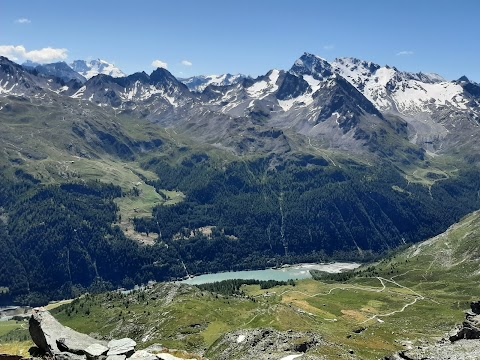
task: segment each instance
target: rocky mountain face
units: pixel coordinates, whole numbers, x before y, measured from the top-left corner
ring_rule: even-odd
[[[24,68],[32,70],[47,76],[57,77],[66,82],[73,80],[83,83],[87,80],[95,76],[103,74],[104,75],[108,75],[114,77],[125,77],[126,75],[116,66],[104,60],[98,59],[89,61],[81,60],[74,60],[72,63],[68,64],[64,62],[59,62],[47,64],[39,64],[31,61],[27,61],[22,64]]]
[[[313,61],[317,58],[307,54],[289,71],[274,70],[256,79],[244,79],[239,83],[222,86],[209,86],[201,93],[191,92],[164,69],[158,69],[148,77],[144,74],[135,74],[125,78],[125,81],[106,77],[99,77],[91,80],[71,97],[92,101],[102,106],[112,106],[122,111],[134,112],[151,120],[194,136],[197,140],[231,149],[237,153],[244,153],[245,146],[238,143],[232,144],[232,135],[248,135],[252,143],[262,142],[265,130],[277,129],[274,133],[289,130],[324,143],[330,142],[329,147],[343,149],[362,149],[369,138],[377,137],[375,127],[381,128],[388,132],[393,132],[405,125],[397,120],[385,119],[370,101],[346,80],[319,65],[312,67],[308,65],[309,61]],[[274,149],[291,149],[292,145],[284,146],[274,139],[275,145],[267,146],[266,151]],[[248,152],[253,152],[264,146],[252,146]],[[407,134],[401,134],[403,142],[407,141]],[[302,67],[299,62],[304,61],[308,64]],[[240,140],[242,136],[238,136],[233,139]]]
[[[86,81],[86,78],[74,70],[67,64],[64,62],[60,62],[48,64],[43,65],[30,62],[28,62],[21,65],[25,68],[28,68],[33,70],[40,74],[47,76],[59,78],[65,82],[73,80],[83,83]]]
[[[399,71],[396,67],[383,66],[351,58],[335,59],[332,65],[334,71],[346,79],[361,92],[383,113],[401,117],[407,121],[409,126],[409,137],[410,141],[432,152],[441,151],[447,147],[453,147],[459,144],[458,138],[454,134],[467,129],[474,131],[478,130],[480,115],[478,84],[474,84],[465,78],[450,82],[435,74],[413,73]],[[461,142],[471,142],[469,138],[463,137]]]
[[[37,70],[37,68],[25,68],[11,61],[4,57],[0,57],[0,96],[7,96],[11,95],[32,98],[42,98],[51,94],[65,95],[68,96],[82,85],[77,80],[73,79],[66,80]]]
[[[191,95],[187,87],[170,74],[167,70],[159,68],[149,75],[145,73],[138,73],[124,77],[113,77],[109,75],[99,75],[90,79],[70,97],[77,99],[87,100],[103,107],[107,106],[132,111],[138,108],[140,112],[161,112],[165,109],[175,108],[187,102]]]

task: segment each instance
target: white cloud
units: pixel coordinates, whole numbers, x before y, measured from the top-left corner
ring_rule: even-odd
[[[48,63],[54,61],[62,60],[66,60],[68,56],[68,50],[64,48],[60,49],[50,48],[52,47],[49,47],[38,50],[34,50],[26,53],[26,59],[34,62],[43,63]]]
[[[402,51],[401,51],[396,54],[398,56],[409,56],[414,54],[414,51],[406,50]]]
[[[25,48],[22,46],[4,45],[0,46],[0,55],[3,56],[7,57],[11,60],[14,61],[18,61],[20,56],[26,52]]]
[[[14,61],[23,61],[28,60],[42,64],[49,63],[62,60],[66,60],[68,56],[68,50],[63,48],[53,48],[49,47],[38,50],[27,51],[23,45],[16,46],[12,45],[0,45],[0,55],[5,56]]]
[[[20,24],[30,24],[31,22],[32,21],[26,18],[20,18],[16,20],[15,19],[15,23]]]
[[[327,44],[329,45],[324,45],[323,48],[325,50],[330,50],[334,49],[335,46],[331,44]]]
[[[191,62],[187,60],[184,60],[180,63],[185,66],[189,66],[189,67],[193,65],[192,62]]]
[[[163,68],[167,69],[168,68],[168,64],[167,63],[160,60],[154,60],[151,65],[155,68]]]

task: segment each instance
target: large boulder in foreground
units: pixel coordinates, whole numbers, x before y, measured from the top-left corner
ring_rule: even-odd
[[[461,327],[452,331],[452,335],[448,337],[450,341],[445,338],[435,344],[416,347],[385,358],[389,360],[443,360],[447,359],[464,360],[476,360],[480,359],[480,302],[471,302],[471,311],[466,312],[466,318]]]
[[[122,338],[124,339],[111,340],[108,344],[108,351],[107,356],[120,355],[124,355],[128,357],[132,355],[133,354],[135,350],[136,342],[133,340],[129,338]]]
[[[107,342],[93,338],[85,334],[80,333],[60,324],[48,311],[41,311],[35,310],[32,315],[29,322],[29,330],[32,339],[37,346],[51,356],[56,360],[162,360],[185,360],[167,353],[155,354],[145,350],[140,350],[135,353],[136,342],[130,338],[116,339]],[[152,346],[151,351],[158,352],[164,351],[162,346]],[[22,360],[14,358],[5,360]]]
[[[457,333],[450,337],[450,341],[454,342],[462,339],[480,339],[480,302],[472,302],[470,306],[472,310],[466,313],[466,318],[461,327]]]
[[[107,350],[105,341],[95,339],[85,334],[80,333],[60,324],[48,311],[34,311],[29,321],[29,331],[32,339],[37,346],[48,354],[55,355],[64,352],[80,355],[87,355],[86,349],[92,349],[92,345],[98,345],[97,349],[102,348]]]

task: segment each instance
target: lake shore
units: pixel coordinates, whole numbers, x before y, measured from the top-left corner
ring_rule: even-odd
[[[179,282],[193,285],[202,284],[234,279],[253,280],[263,280],[261,281],[272,280],[282,281],[308,279],[311,278],[310,270],[317,270],[332,273],[338,273],[345,271],[352,270],[362,265],[358,263],[338,262],[331,263],[318,264],[308,263],[292,265],[285,265],[280,268],[273,268],[261,270],[250,270],[238,271],[222,272],[210,274],[205,274],[188,278]]]

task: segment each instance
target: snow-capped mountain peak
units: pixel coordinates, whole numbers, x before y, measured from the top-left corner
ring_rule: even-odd
[[[300,58],[296,60],[294,64],[290,70],[290,72],[296,75],[310,75],[317,80],[322,80],[329,77],[333,75],[332,68],[331,64],[326,60],[318,56],[308,53],[304,53]]]
[[[399,112],[405,115],[412,115],[420,112],[431,113],[435,107],[444,106],[448,103],[460,109],[464,108],[465,100],[462,96],[462,88],[458,85],[448,81],[436,74],[413,73],[400,71],[394,67],[386,66],[380,66],[376,64],[352,58],[335,59],[332,65],[333,70],[347,80],[359,90],[381,110]]]
[[[216,75],[203,75],[195,76],[188,78],[178,79],[182,82],[192,91],[199,92],[203,92],[207,87],[211,85],[218,86],[225,86],[237,84],[247,78],[245,75],[239,74],[234,75],[227,73],[228,74]]]
[[[385,85],[392,79],[396,77],[396,80],[414,80],[426,83],[434,83],[445,82],[446,80],[437,74],[431,73],[426,74],[421,72],[417,73],[399,71],[398,69],[387,65],[383,67],[377,64],[353,58],[337,58],[332,64],[333,70],[357,86],[362,84],[367,79],[372,77],[377,78],[379,82]]]
[[[360,84],[377,72],[377,71],[382,68],[378,65],[371,62],[364,61],[354,58],[339,58],[334,61],[332,65],[333,69],[336,73],[340,74],[356,86]],[[385,70],[381,72],[383,83],[387,82],[393,75],[395,71],[390,68],[385,68]]]
[[[83,76],[88,79],[100,74],[108,75],[114,77],[125,77],[126,75],[118,68],[113,64],[101,59],[96,59],[88,62],[84,60],[75,60],[69,65],[74,70]]]

